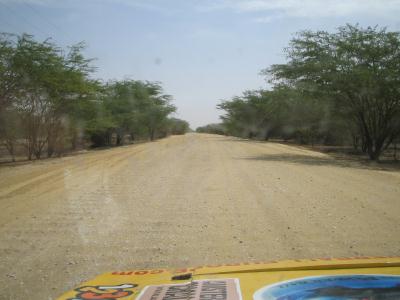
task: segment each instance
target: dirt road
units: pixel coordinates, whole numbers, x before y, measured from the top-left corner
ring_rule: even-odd
[[[171,267],[275,259],[372,255],[400,255],[400,172],[385,171],[348,161],[333,159],[326,155],[280,144],[251,142],[227,137],[209,135],[187,134],[150,143],[92,152],[76,156],[37,162],[21,166],[0,168],[0,273],[1,299],[52,299],[81,281],[107,271],[156,267]]]

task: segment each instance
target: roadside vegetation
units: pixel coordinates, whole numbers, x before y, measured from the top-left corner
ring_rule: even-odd
[[[79,44],[69,47],[68,52],[60,48],[50,40],[39,42],[29,35],[24,34],[20,36],[3,33],[0,36],[0,142],[13,161],[18,157],[24,156],[29,160],[61,155],[65,152],[81,148],[120,145],[140,139],[154,139],[164,137],[170,134],[184,134],[189,128],[189,123],[169,116],[177,109],[172,103],[172,97],[165,94],[160,83],[135,80],[127,80],[103,82],[92,78],[94,71],[93,60],[85,58],[83,54],[84,44]]]
[[[332,34],[324,31],[304,31],[297,34],[285,50],[287,62],[283,64],[277,64],[265,69],[261,72],[272,86],[272,89],[245,91],[242,95],[221,102],[217,107],[223,111],[222,124],[205,126],[196,130],[200,132],[220,133],[246,138],[267,140],[271,138],[290,140],[303,144],[350,145],[356,150],[366,154],[372,160],[378,160],[384,151],[390,148],[396,158],[396,147],[400,137],[400,32],[388,32],[385,28],[374,27],[362,28],[358,26],[345,25]]]
[[[210,124],[196,128],[196,132],[201,133],[207,133],[224,135],[225,133],[225,127],[221,124]]]

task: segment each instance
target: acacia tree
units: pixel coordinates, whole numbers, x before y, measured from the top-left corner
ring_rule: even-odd
[[[13,101],[17,95],[18,91],[18,85],[20,78],[19,74],[16,73],[13,67],[14,55],[14,36],[10,34],[2,33],[0,35],[0,139],[3,143],[10,154],[14,162],[15,159],[14,154],[17,137],[18,122],[15,110],[12,106]]]
[[[270,108],[267,103],[269,99],[265,94],[265,91],[245,91],[242,96],[238,96],[234,97],[230,100],[221,102],[217,107],[217,108],[225,111],[225,115],[221,117],[225,127],[230,134],[247,138],[252,138],[258,136],[263,130],[270,115],[269,113]]]
[[[41,42],[26,34],[19,36],[3,34],[0,37],[0,140],[8,150],[13,160],[16,141],[24,141],[28,159],[39,158],[47,151],[47,158],[57,153],[61,154],[65,144],[70,143],[72,148],[76,147],[79,137],[89,137],[94,146],[112,145],[115,135],[118,146],[123,143],[125,135],[148,137],[152,140],[157,137],[165,136],[173,131],[181,133],[186,130],[187,124],[167,117],[176,109],[171,103],[172,97],[163,93],[160,83],[133,80],[115,81],[104,84],[90,78],[90,74],[94,69],[91,65],[91,60],[82,56],[83,44],[77,44],[64,51],[49,40]]]
[[[140,82],[129,80],[122,81],[117,81],[109,82],[105,87],[104,98],[106,109],[109,111],[115,125],[113,130],[116,135],[116,144],[121,146],[124,142],[124,136],[128,133],[133,133],[135,125],[135,106],[137,89],[140,87]]]
[[[187,121],[176,118],[169,118],[168,121],[168,129],[167,127],[168,133],[175,135],[180,135],[184,134],[188,132],[190,128],[189,129],[189,124]]]
[[[142,82],[144,88],[140,90],[141,94],[138,98],[136,109],[136,114],[138,122],[147,129],[150,140],[155,140],[157,133],[164,131],[168,126],[168,117],[172,112],[176,111],[176,107],[171,104],[172,97],[163,93],[162,86],[157,82]]]
[[[51,105],[46,88],[56,65],[60,63],[56,51],[49,42],[40,43],[33,40],[31,36],[23,35],[17,39],[12,69],[17,73],[21,75],[18,94],[13,104],[21,115],[24,138],[25,136],[28,159],[32,159],[33,154],[40,159],[44,147],[47,143],[46,122],[47,113],[50,111]]]
[[[10,106],[16,95],[18,91],[18,85],[21,79],[21,74],[17,73],[13,67],[15,54],[15,36],[10,34],[0,33],[0,112],[4,111],[8,107]]]
[[[86,58],[81,54],[85,44],[81,43],[70,47],[68,53],[57,53],[60,59],[59,64],[54,67],[51,74],[51,78],[47,81],[45,86],[51,106],[46,117],[47,141],[47,154],[50,158],[55,151],[61,152],[65,141],[66,131],[73,128],[76,121],[73,113],[81,102],[86,102],[92,98],[96,93],[98,86],[95,81],[89,79],[89,75],[94,69],[90,64],[92,60]]]
[[[230,134],[232,133],[228,133],[226,129],[224,124],[220,123],[211,123],[213,124],[209,124],[202,126],[196,128],[196,132],[201,133],[217,134],[222,135]]]
[[[327,144],[337,144],[343,142],[344,133],[343,126],[343,120],[337,116],[333,117],[333,110],[329,102],[319,100],[303,90],[298,88],[292,88],[285,86],[276,86],[271,90],[266,90],[246,91],[243,95],[221,103],[217,107],[225,111],[225,113],[222,117],[224,130],[228,134],[244,137],[268,140],[270,138],[277,138],[286,140],[293,139],[300,143],[313,145],[316,142]],[[206,127],[198,130],[205,130],[212,129]]]
[[[85,59],[81,53],[84,45],[80,44],[71,47],[67,53],[48,40],[41,42],[35,41],[32,36],[25,34],[18,36],[2,34],[0,38],[0,113],[1,117],[0,131],[1,137],[10,153],[13,157],[14,151],[14,143],[17,138],[24,138],[28,159],[33,157],[40,158],[46,147],[48,157],[52,156],[56,148],[63,144],[64,134],[71,110],[77,101],[84,100],[90,91],[88,75],[92,70],[89,64],[90,60]]]
[[[176,109],[171,103],[171,96],[164,94],[161,85],[156,82],[151,82],[135,80],[125,80],[121,81],[112,81],[107,83],[102,87],[100,95],[94,109],[97,113],[90,117],[86,127],[87,132],[95,146],[112,145],[112,136],[116,137],[116,146],[124,144],[124,137],[129,134],[132,140],[138,136],[150,138],[152,140],[158,136],[164,136],[170,133],[171,125],[171,120],[167,117]]]
[[[384,28],[371,27],[363,28],[356,26],[347,25],[339,28],[336,33],[304,31],[298,34],[290,43],[286,51],[288,63],[275,65],[263,71],[265,75],[272,76],[271,82],[283,84],[299,88],[306,89],[318,99],[329,99],[343,117],[352,121],[362,139],[366,151],[372,160],[378,160],[381,153],[400,133],[396,121],[400,116],[400,34],[396,32],[389,32]]]

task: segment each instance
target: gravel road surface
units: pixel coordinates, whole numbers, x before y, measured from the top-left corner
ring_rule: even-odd
[[[106,271],[160,267],[178,267],[220,263],[298,258],[400,255],[400,172],[383,170],[378,167],[347,160],[338,160],[324,154],[282,144],[254,142],[227,137],[202,134],[186,134],[148,143],[97,151],[69,157],[39,161],[25,165],[0,167],[0,269],[1,299],[53,299],[80,282]]]

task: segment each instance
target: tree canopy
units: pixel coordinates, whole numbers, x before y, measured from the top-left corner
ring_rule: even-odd
[[[13,158],[17,146],[23,145],[28,159],[41,158],[45,152],[47,157],[64,152],[65,148],[74,149],[79,145],[85,145],[89,143],[94,146],[122,145],[128,140],[164,137],[172,132],[181,134],[188,130],[188,123],[169,116],[177,109],[172,103],[172,96],[164,94],[161,83],[136,80],[128,80],[103,82],[99,80],[94,80],[92,75],[95,69],[92,59],[87,59],[83,54],[84,44],[80,43],[65,50],[60,48],[50,40],[39,42],[29,35],[25,34],[19,36],[2,33],[0,37],[0,139]]]
[[[267,77],[273,86],[272,90],[250,91],[244,92],[243,96],[222,102],[218,107],[226,112],[222,119],[228,133],[248,137],[256,136],[267,139],[271,136],[283,138],[294,138],[306,143],[320,142],[341,144],[351,140],[356,147],[360,144],[362,149],[375,161],[381,154],[400,134],[399,120],[400,114],[400,32],[390,32],[385,28],[371,27],[363,28],[359,26],[346,25],[331,33],[324,31],[304,31],[297,34],[285,50],[287,62],[283,64],[277,64],[265,69],[261,73]]]

